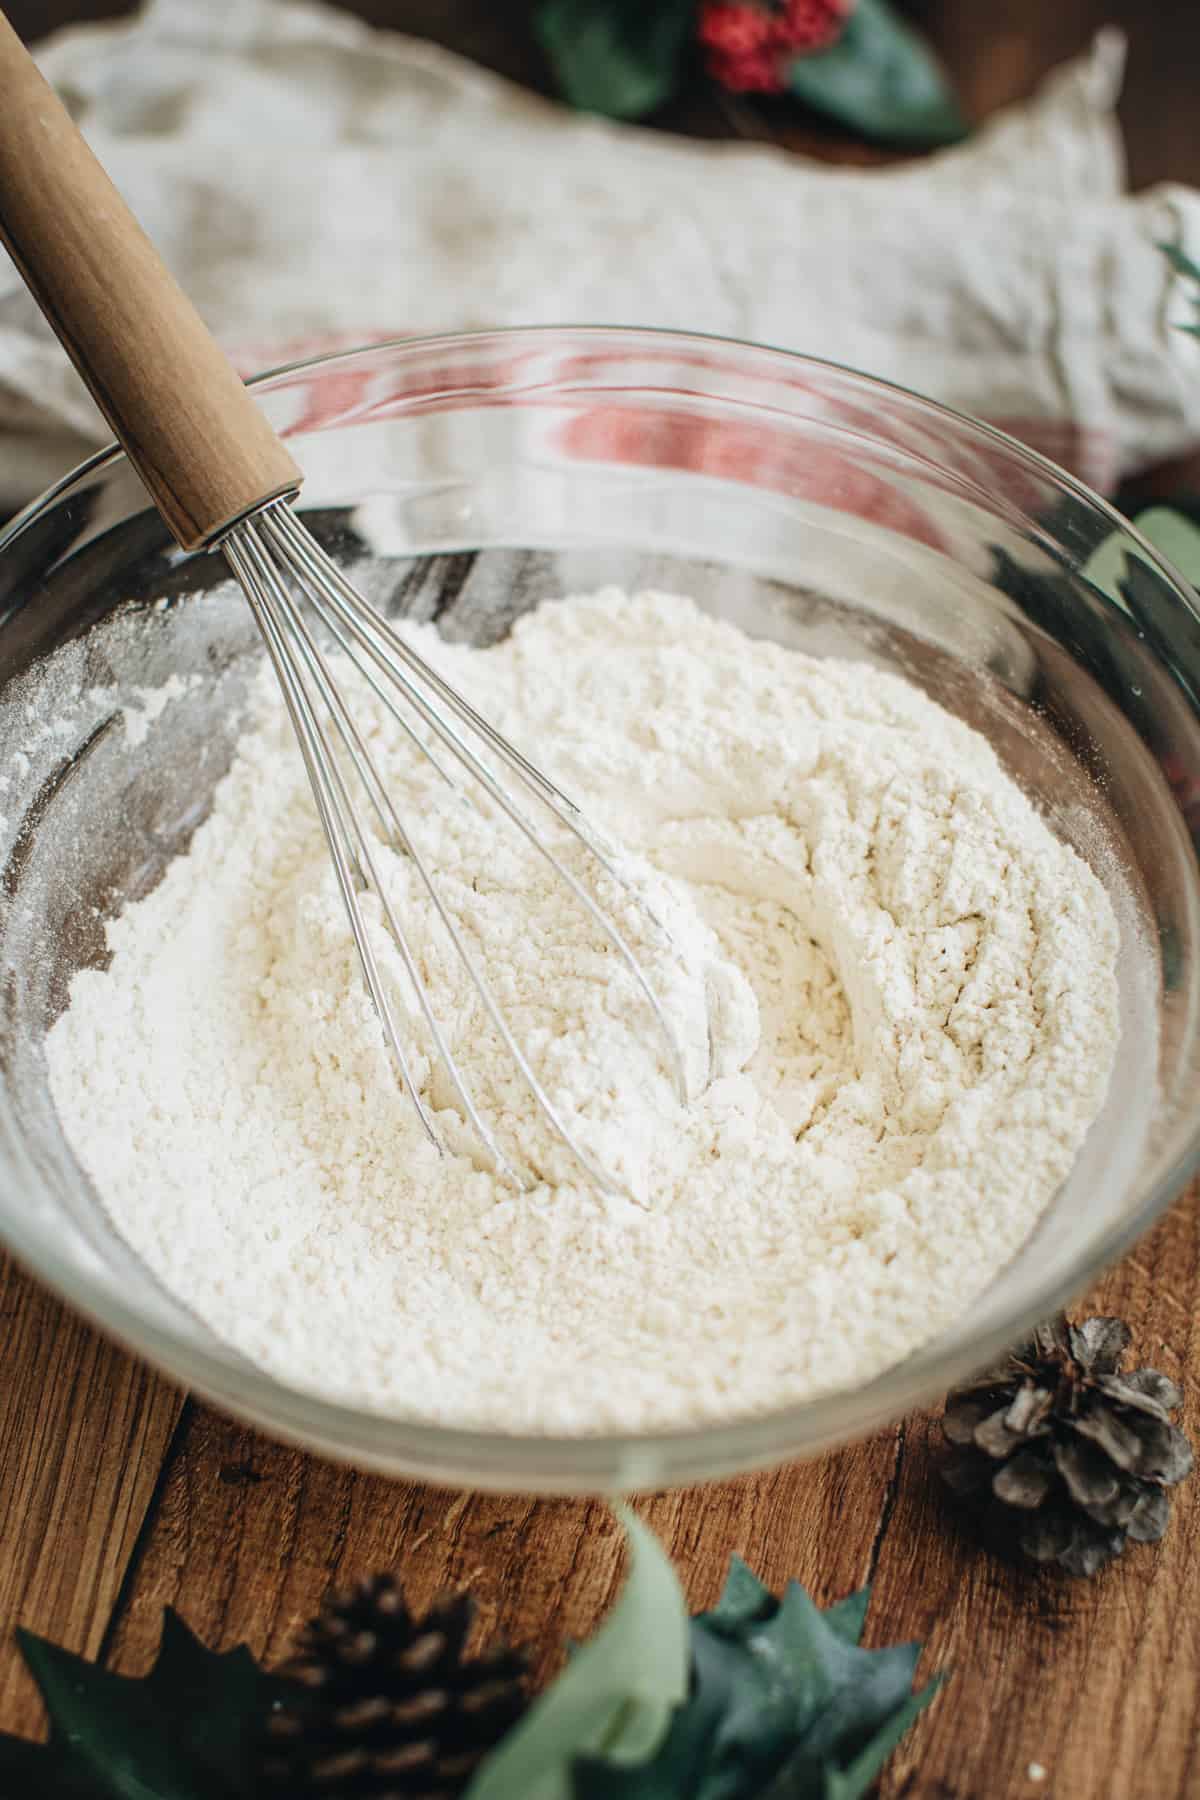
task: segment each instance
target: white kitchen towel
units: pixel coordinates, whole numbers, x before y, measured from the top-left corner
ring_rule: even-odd
[[[1089,55],[1057,72],[1034,100],[1000,115],[961,147],[891,169],[843,171],[760,145],[696,143],[572,114],[430,45],[370,29],[340,11],[286,0],[151,0],[133,21],[64,32],[40,48],[38,57],[144,224],[245,373],[318,345],[448,329],[547,321],[655,324],[755,339],[835,359],[889,378],[1007,427],[1099,486],[1200,440],[1200,342],[1173,329],[1190,311],[1157,246],[1166,239],[1200,247],[1200,194],[1174,185],[1129,197],[1114,109],[1124,54],[1119,34],[1103,32]],[[0,500],[21,500],[109,435],[6,261],[0,258]]]

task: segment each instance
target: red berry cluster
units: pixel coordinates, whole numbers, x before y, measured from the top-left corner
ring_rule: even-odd
[[[826,49],[839,38],[855,0],[701,0],[697,31],[710,74],[719,82],[734,92],[781,92],[785,88],[789,64],[794,58]]]

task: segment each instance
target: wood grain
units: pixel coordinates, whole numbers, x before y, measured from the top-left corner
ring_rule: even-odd
[[[19,1618],[130,1673],[149,1667],[165,1604],[172,1604],[214,1646],[245,1642],[273,1662],[331,1585],[383,1567],[401,1569],[415,1605],[465,1585],[480,1595],[479,1633],[530,1645],[540,1680],[560,1664],[563,1641],[588,1635],[618,1590],[622,1558],[612,1518],[596,1503],[456,1494],[363,1474],[293,1451],[189,1401],[180,1415],[176,1393],[102,1342],[10,1268],[0,1289],[0,1314],[21,1314],[9,1351],[0,1478],[8,1508],[0,1618]],[[1182,1488],[1161,1548],[1130,1553],[1093,1582],[1072,1582],[997,1561],[944,1499],[936,1477],[942,1442],[935,1415],[921,1415],[832,1456],[712,1487],[655,1495],[638,1505],[675,1556],[692,1607],[711,1605],[735,1549],[776,1589],[795,1576],[824,1604],[873,1579],[867,1643],[926,1640],[922,1671],[950,1669],[953,1683],[901,1747],[882,1781],[882,1800],[1007,1800],[1042,1792],[1072,1800],[1183,1800],[1200,1792],[1200,1651],[1190,1601],[1200,1577],[1200,1486]],[[1200,1434],[1200,1190],[1194,1188],[1086,1302],[1129,1318],[1140,1352],[1191,1386],[1183,1424]],[[39,1709],[10,1657],[0,1665],[0,1729],[36,1731]],[[1031,1763],[1050,1771],[1045,1787],[1028,1780]],[[69,1405],[46,1418],[49,1395]]]
[[[893,1760],[882,1794],[1006,1800],[1039,1791],[1026,1774],[1032,1761],[1050,1772],[1043,1792],[1068,1800],[1183,1800],[1200,1792],[1200,1637],[1195,1630],[1193,1597],[1200,1574],[1200,1484],[1179,1490],[1167,1539],[1146,1557],[1131,1552],[1090,1583],[1011,1569],[984,1551],[930,1478],[941,1436],[935,1419],[913,1420],[898,1496],[880,1563],[871,1616],[872,1632],[902,1620],[903,1632],[926,1641],[925,1666],[953,1669],[952,1686]],[[1200,1193],[1196,1186],[1086,1300],[1086,1310],[1117,1313],[1129,1320],[1138,1354],[1179,1380],[1187,1392],[1182,1422],[1194,1439],[1200,1431]]]
[[[278,1446],[206,1409],[195,1409],[177,1443],[153,1524],[144,1538],[132,1604],[123,1615],[112,1645],[114,1667],[143,1668],[154,1652],[163,1604],[172,1604],[221,1643],[248,1640],[257,1652],[276,1657],[328,1588],[382,1567],[401,1567],[413,1604],[424,1606],[445,1589],[470,1585],[479,1596],[482,1628],[533,1647],[541,1677],[555,1666],[564,1638],[586,1636],[611,1600],[618,1579],[619,1537],[610,1514],[598,1503],[452,1493],[342,1469]],[[886,1434],[832,1461],[705,1489],[664,1493],[641,1502],[642,1512],[676,1554],[693,1605],[714,1599],[731,1549],[755,1544],[763,1576],[780,1581],[797,1572],[827,1599],[860,1584],[870,1568],[877,1522],[872,1508],[844,1509],[848,1492],[885,1492],[894,1460],[894,1437]]]
[[[1009,1566],[988,1552],[942,1494],[936,1473],[942,1450],[937,1417],[930,1413],[823,1459],[720,1485],[651,1496],[638,1507],[673,1552],[693,1607],[711,1604],[735,1549],[776,1589],[795,1576],[825,1604],[869,1580],[875,1585],[866,1641],[925,1640],[922,1673],[948,1669],[952,1683],[892,1760],[879,1792],[885,1800],[1012,1800],[1042,1791],[1069,1800],[1182,1800],[1200,1791],[1200,1648],[1190,1601],[1200,1577],[1200,1484],[1180,1489],[1167,1539],[1159,1549],[1135,1550],[1090,1584]],[[470,1584],[480,1600],[479,1631],[531,1647],[539,1680],[555,1671],[565,1639],[586,1637],[610,1604],[621,1579],[619,1537],[605,1508],[591,1502],[454,1494],[347,1470],[280,1445],[190,1402],[167,1455],[153,1513],[141,1534],[104,1649],[110,1666],[132,1674],[152,1661],[164,1604],[175,1605],[210,1644],[246,1643],[274,1662],[328,1588],[380,1567],[400,1568],[414,1604],[425,1605],[442,1591]],[[1130,1321],[1139,1352],[1190,1388],[1183,1423],[1200,1435],[1200,1188],[1195,1187],[1086,1301],[1088,1309],[1118,1311]],[[30,1730],[37,1713],[24,1695],[8,1696],[0,1725]],[[1030,1783],[1031,1763],[1048,1770],[1047,1784]]]
[[[22,1623],[83,1654],[97,1655],[148,1510],[182,1404],[182,1396],[151,1370],[99,1336],[26,1277],[10,1259],[0,1254],[0,1341],[4,1371],[0,1384],[0,1729],[28,1729],[38,1716],[36,1695],[17,1654],[10,1628]]]
[[[556,1667],[564,1638],[587,1636],[620,1584],[620,1543],[611,1518],[598,1504],[453,1494],[353,1472],[276,1445],[192,1402],[96,1335],[0,1259],[0,1729],[36,1732],[41,1713],[7,1630],[17,1620],[127,1672],[144,1668],[154,1653],[164,1603],[175,1604],[210,1643],[245,1642],[274,1660],[330,1585],[380,1567],[399,1567],[416,1604],[468,1583],[481,1599],[480,1631],[531,1645],[541,1677]],[[868,1641],[926,1640],[923,1669],[949,1668],[952,1682],[891,1760],[880,1790],[884,1800],[1190,1800],[1200,1793],[1200,1638],[1192,1617],[1200,1576],[1200,1476],[1180,1490],[1164,1545],[1132,1552],[1090,1584],[1012,1569],[986,1553],[943,1499],[935,1475],[941,1445],[935,1416],[921,1416],[815,1463],[638,1502],[675,1555],[693,1607],[714,1600],[730,1553],[739,1550],[775,1588],[795,1575],[825,1603],[873,1578]],[[910,0],[940,45],[975,115],[1021,95],[1110,16],[1129,28],[1133,53],[1124,110],[1135,180],[1200,179],[1193,87],[1200,56],[1200,9],[1190,0]],[[1200,1438],[1200,1189],[1196,1186],[1086,1302],[1130,1319],[1139,1353],[1185,1383],[1185,1426]],[[536,85],[547,79],[528,35],[526,5],[508,0],[355,0],[354,9],[398,28],[427,32]],[[780,123],[755,113],[740,128],[784,136],[794,147],[835,160],[871,160],[879,154],[811,121]],[[14,25],[31,36],[69,19],[126,10],[110,0],[9,0]],[[662,122],[710,134],[730,131],[730,118],[701,94]],[[1142,488],[1147,497],[1190,478],[1186,469]]]

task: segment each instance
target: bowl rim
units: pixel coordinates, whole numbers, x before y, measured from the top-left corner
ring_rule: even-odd
[[[1200,1166],[1200,1113],[1173,1160],[1131,1214],[1110,1226],[1068,1276],[1038,1283],[991,1328],[934,1356],[926,1344],[867,1383],[761,1413],[636,1433],[613,1431],[577,1436],[504,1432],[432,1423],[374,1411],[289,1385],[231,1349],[187,1341],[129,1303],[107,1278],[96,1281],[79,1260],[56,1258],[24,1227],[20,1208],[3,1226],[0,1239],[30,1271],[102,1331],[221,1409],[306,1449],[383,1471],[463,1487],[549,1493],[592,1493],[618,1485],[625,1492],[714,1478],[813,1454],[864,1436],[933,1400],[989,1363],[1089,1284],[1146,1231]],[[581,340],[709,346],[781,365],[830,371],[872,391],[888,392],[977,436],[1075,497],[1119,530],[1169,585],[1178,601],[1200,623],[1200,596],[1135,525],[1077,477],[1000,429],[897,383],[826,358],[716,334],[637,326],[539,324],[389,338],[299,356],[262,370],[246,381],[252,392],[286,376],[377,355],[410,356],[512,342]],[[82,460],[0,527],[0,556],[33,523],[81,482],[127,458],[113,442]]]
[[[251,391],[287,375],[379,353],[411,353],[508,340],[614,338],[717,346],[726,350],[745,351],[786,364],[828,370],[877,390],[894,394],[981,437],[1024,462],[1101,513],[1136,543],[1149,563],[1165,572],[1180,598],[1200,623],[1200,592],[1114,504],[1067,469],[1003,429],[895,381],[834,360],[760,341],[669,327],[574,323],[570,321],[373,338],[367,342],[310,353],[266,366],[244,380]],[[120,443],[114,439],[79,462],[0,525],[0,553],[36,517],[84,477],[128,457]]]

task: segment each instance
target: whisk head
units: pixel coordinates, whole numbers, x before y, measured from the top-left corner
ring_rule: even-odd
[[[687,1099],[683,1049],[645,972],[619,925],[599,903],[591,881],[598,873],[618,883],[661,934],[666,930],[572,802],[429,664],[356,589],[296,516],[288,500],[277,500],[245,519],[225,536],[220,545],[255,614],[298,741],[367,988],[397,1070],[428,1138],[440,1151],[445,1147],[417,1082],[367,925],[360,897],[373,894],[462,1109],[497,1170],[523,1189],[531,1180],[501,1149],[446,1038],[409,937],[381,875],[353,784],[366,796],[383,841],[408,859],[472,986],[538,1109],[588,1178],[605,1192],[625,1192],[623,1186],[589,1154],[550,1097],[508,1021],[486,970],[465,941],[426,857],[396,809],[317,632],[327,638],[368,685],[398,728],[452,791],[486,798],[550,867],[611,946],[650,1009],[662,1036],[682,1103]],[[583,851],[583,878],[566,865],[541,826],[549,814]]]

